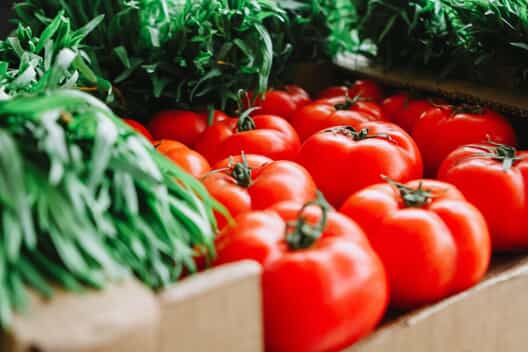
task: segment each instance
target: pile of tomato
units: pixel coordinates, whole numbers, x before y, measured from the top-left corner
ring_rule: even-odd
[[[329,87],[313,99],[300,87],[288,86],[281,90],[273,90],[255,100],[248,93],[248,109],[235,119],[221,112],[164,111],[153,117],[148,129],[135,125],[155,144],[159,151],[202,181],[209,193],[228,210],[234,219],[216,213],[219,227],[216,265],[250,258],[263,264],[262,287],[266,346],[269,351],[336,351],[353,343],[373,330],[383,317],[388,307],[410,309],[432,303],[475,285],[486,273],[492,252],[528,249],[527,199],[528,152],[518,151],[515,131],[504,116],[480,106],[451,105],[446,101],[417,96],[404,92],[385,97],[381,87],[370,81],[358,81],[351,86]]]

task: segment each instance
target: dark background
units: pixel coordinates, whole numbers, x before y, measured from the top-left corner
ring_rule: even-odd
[[[12,25],[8,23],[8,19],[10,18],[9,12],[10,13],[11,6],[13,2],[12,0],[0,0],[0,35],[2,38],[5,37],[8,32],[8,28],[12,27],[10,26]]]

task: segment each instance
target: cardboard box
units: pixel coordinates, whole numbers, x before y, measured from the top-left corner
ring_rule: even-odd
[[[258,263],[251,261],[243,261],[237,263],[224,265],[199,274],[176,284],[159,295],[159,300],[161,304],[161,343],[159,352],[174,352],[178,351],[187,352],[242,352],[251,351],[258,352],[263,350],[262,312],[261,301],[261,268]]]
[[[391,318],[372,334],[345,351],[347,352],[524,352],[528,350],[528,335],[526,334],[528,321],[528,257],[496,258],[485,280],[471,289],[419,310]]]
[[[57,290],[52,300],[46,301],[32,293],[27,312],[15,316],[10,332],[0,339],[1,351],[16,352],[145,352],[156,351],[160,318],[158,305],[154,295],[135,280],[130,279],[100,291],[90,291],[80,294]]]
[[[231,352],[254,351],[263,351],[263,339],[261,309],[260,265],[249,260],[218,267],[185,279],[156,295],[139,283],[132,279],[99,291],[88,291],[82,295],[58,290],[52,300],[46,301],[32,294],[28,312],[16,316],[10,332],[0,336],[0,352],[184,352],[227,351]]]

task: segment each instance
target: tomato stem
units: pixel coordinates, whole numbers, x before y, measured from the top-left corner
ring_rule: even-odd
[[[330,207],[320,192],[319,191],[315,200],[305,203],[299,212],[297,220],[288,223],[286,227],[286,241],[290,250],[299,250],[311,247],[321,236],[326,226],[328,214]],[[313,205],[320,207],[321,211],[321,217],[318,223],[314,225],[309,223],[303,215],[304,211],[310,206]]]
[[[494,160],[501,161],[502,163],[503,170],[506,171],[512,168],[515,162],[523,159],[523,157],[517,156],[517,149],[514,147],[509,145],[493,142],[489,136],[487,145],[483,144],[472,145],[468,145],[468,146],[481,149],[485,152],[479,156],[489,157]]]
[[[254,120],[251,118],[250,114],[254,111],[260,109],[260,107],[253,107],[248,109],[241,114],[238,119],[237,126],[237,131],[239,132],[250,131],[255,129],[256,127]]]
[[[420,208],[429,203],[433,195],[430,190],[427,190],[422,188],[423,185],[421,181],[416,189],[412,188],[405,185],[397,182],[384,175],[380,176],[388,183],[399,191],[401,197],[404,203],[405,207],[414,208]]]
[[[391,137],[387,134],[369,134],[368,128],[363,128],[358,131],[351,126],[340,126],[336,127],[333,127],[326,130],[324,132],[338,133],[346,136],[351,137],[356,141],[359,141],[364,139],[375,138],[385,138],[391,141]]]

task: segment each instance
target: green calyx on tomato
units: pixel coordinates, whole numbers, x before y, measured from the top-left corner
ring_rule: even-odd
[[[299,250],[311,247],[321,236],[326,226],[328,217],[329,205],[319,192],[317,199],[306,203],[302,207],[296,220],[288,223],[286,227],[286,241],[290,250]],[[314,225],[309,223],[303,215],[304,211],[311,206],[318,206],[321,210],[321,217],[318,223]]]
[[[358,131],[351,126],[337,126],[339,127],[334,127],[326,130],[325,132],[340,134],[350,137],[355,141],[359,141],[370,138],[385,138],[389,140],[391,139],[389,135],[380,133],[378,134],[369,134],[368,128],[363,128]]]
[[[239,185],[246,188],[250,186],[252,181],[251,174],[251,169],[248,164],[247,159],[243,151],[241,154],[242,162],[235,163],[232,167],[231,175]]]
[[[487,145],[469,145],[481,149],[485,152],[482,156],[490,158],[494,160],[501,161],[502,163],[503,170],[506,171],[511,169],[515,162],[524,159],[521,157],[517,156],[517,150],[515,147],[508,145],[494,142],[488,138]]]
[[[412,188],[405,185],[397,182],[393,180],[386,176],[382,175],[381,177],[388,183],[399,191],[402,200],[406,208],[420,208],[429,203],[433,195],[430,190],[422,188],[423,185],[422,182],[419,183],[417,188]]]
[[[367,98],[365,98],[360,95],[357,95],[353,97],[352,98],[348,96],[345,97],[345,101],[342,103],[335,104],[334,106],[336,110],[350,110],[356,103],[360,102],[364,102],[373,101],[373,99]]]
[[[237,126],[237,131],[239,132],[250,131],[256,129],[256,125],[254,121],[251,117],[250,114],[254,111],[260,109],[259,107],[254,107],[248,109],[241,114],[238,119]]]

